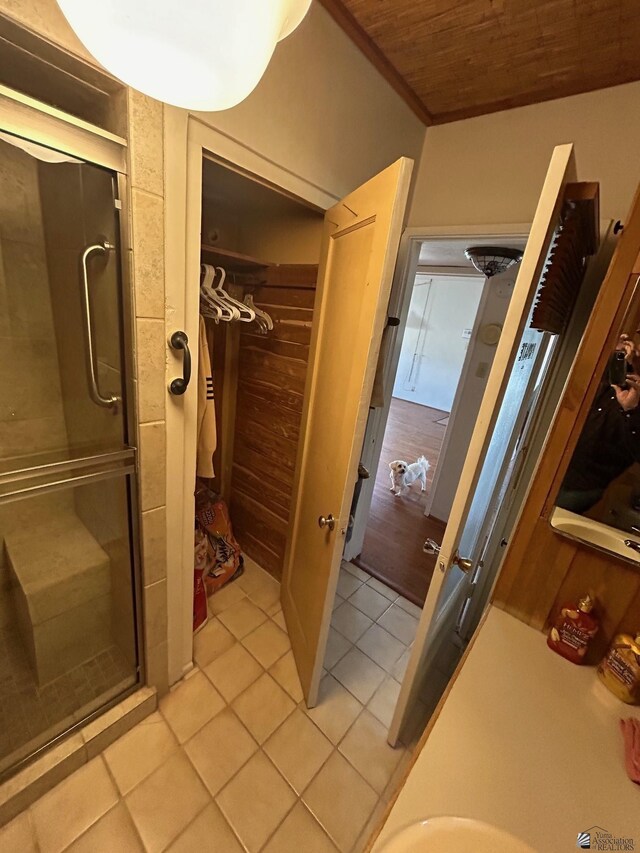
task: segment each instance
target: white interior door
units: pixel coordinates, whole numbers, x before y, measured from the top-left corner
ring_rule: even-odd
[[[476,537],[483,520],[471,513],[484,465],[516,360],[523,354],[522,344],[531,344],[523,338],[533,301],[559,219],[565,183],[576,180],[572,144],[565,144],[554,149],[502,331],[443,539],[436,569],[430,586],[389,733],[389,743],[396,744],[439,643],[455,619],[466,594],[466,577],[457,564],[459,558],[469,557],[459,550]],[[530,383],[530,371],[526,370],[518,378],[518,383]]]
[[[292,510],[291,527],[282,585],[283,609],[305,697],[310,707],[316,703],[332,608],[375,372],[409,188],[413,162],[403,157],[331,208],[326,214],[311,351]]]
[[[496,325],[502,330],[519,270],[519,264],[515,264],[503,272],[485,280],[480,301],[472,327],[471,340],[457,385],[449,420],[433,477],[432,487],[427,496],[424,514],[446,522],[449,518],[453,501],[473,431],[497,348],[496,341],[485,342],[485,333]]]

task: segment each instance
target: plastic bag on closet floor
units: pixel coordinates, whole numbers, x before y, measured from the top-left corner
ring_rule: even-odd
[[[196,527],[200,532],[200,540],[196,545],[199,562],[203,566],[202,573],[207,595],[211,595],[227,583],[242,574],[244,562],[240,547],[234,536],[229,512],[225,501],[203,483],[198,483],[195,494],[196,504]]]

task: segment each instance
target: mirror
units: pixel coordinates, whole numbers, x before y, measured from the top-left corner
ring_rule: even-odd
[[[640,560],[640,299],[634,298],[622,324],[618,340],[612,351],[556,500],[556,508],[550,523],[558,530],[606,549],[613,550],[634,561]],[[615,540],[623,550],[610,546],[609,540]],[[626,534],[612,536],[611,528]]]

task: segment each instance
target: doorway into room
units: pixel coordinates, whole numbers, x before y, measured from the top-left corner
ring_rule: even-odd
[[[360,482],[358,500],[354,502],[353,523],[344,558],[419,607],[423,605],[435,565],[435,553],[424,553],[425,541],[440,543],[448,518],[451,504],[518,271],[518,264],[489,279],[479,272],[464,254],[469,246],[497,239],[477,236],[430,237],[419,242],[413,266],[407,265],[404,300],[395,300],[399,335],[386,356],[388,367],[378,367],[383,378],[378,399],[373,398],[368,433],[362,461],[370,476]],[[502,236],[498,242],[520,251],[526,242],[525,234]],[[407,463],[409,478],[397,472],[393,483],[391,465],[397,462]],[[424,491],[421,477],[412,478],[426,468]]]
[[[424,571],[423,543],[428,537],[438,541],[444,529],[444,521],[428,514],[433,483],[484,286],[484,278],[477,275],[435,275],[418,271],[413,286],[411,300],[379,463],[377,468],[371,508],[362,551],[356,563],[418,605],[425,600],[430,574]],[[391,469],[398,461],[410,465],[408,477]],[[424,489],[420,478],[408,484],[414,472],[425,477]]]

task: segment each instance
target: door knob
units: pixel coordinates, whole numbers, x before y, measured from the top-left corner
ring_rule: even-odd
[[[331,532],[335,529],[336,521],[332,514],[329,514],[327,517],[323,516],[319,516],[318,523],[320,528],[328,527]]]
[[[459,553],[456,551],[452,561],[452,565],[457,565],[465,574],[470,572],[473,567],[473,562],[469,559],[460,557]]]

